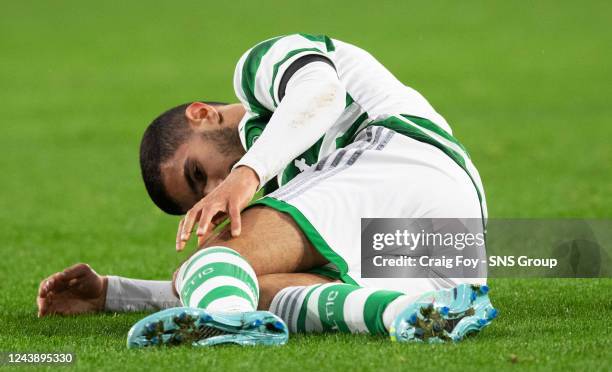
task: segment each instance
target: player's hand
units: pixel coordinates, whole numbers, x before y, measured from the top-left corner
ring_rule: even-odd
[[[107,277],[98,275],[89,265],[79,263],[52,275],[40,283],[37,299],[38,311],[38,316],[43,317],[50,314],[69,315],[103,311],[106,297],[107,283]]]
[[[240,235],[241,229],[240,213],[252,199],[259,185],[259,179],[255,171],[246,166],[241,166],[234,169],[225,180],[206,196],[192,207],[181,221],[178,229],[176,247],[177,251],[182,251],[188,241],[195,226],[197,225],[198,245],[202,244],[218,223],[222,222],[228,215],[231,221],[231,234],[235,237]]]

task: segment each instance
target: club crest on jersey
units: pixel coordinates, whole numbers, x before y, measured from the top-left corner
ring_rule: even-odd
[[[294,160],[294,164],[297,169],[301,172],[303,172],[311,167],[311,165],[307,164],[304,158],[303,158],[298,160],[299,159]]]

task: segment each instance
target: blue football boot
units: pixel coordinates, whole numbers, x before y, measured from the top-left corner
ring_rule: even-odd
[[[433,343],[449,341],[459,341],[466,337],[477,333],[490,324],[493,319],[497,316],[498,312],[492,305],[488,297],[489,286],[462,284],[454,288],[436,291],[425,294],[405,309],[400,314],[394,321],[389,332],[392,341],[403,342],[426,342]]]
[[[199,308],[178,307],[161,311],[150,315],[137,322],[129,331],[127,341],[127,348],[139,348],[152,346],[188,344],[194,346],[208,346],[231,343],[242,345],[284,345],[288,339],[288,330],[282,319],[267,311],[240,312],[234,313],[211,313]]]

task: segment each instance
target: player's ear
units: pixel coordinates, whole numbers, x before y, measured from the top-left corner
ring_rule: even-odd
[[[203,125],[218,123],[219,121],[219,114],[216,109],[212,106],[202,102],[192,102],[185,110],[185,115],[188,120],[190,125],[195,128],[200,127]]]

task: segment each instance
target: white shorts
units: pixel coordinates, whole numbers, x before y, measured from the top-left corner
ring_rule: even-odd
[[[428,291],[455,286],[465,281],[476,284],[484,284],[485,279],[433,278],[361,278],[361,218],[482,218],[481,206],[476,189],[467,173],[448,156],[436,147],[416,140],[381,126],[371,126],[362,131],[351,145],[334,152],[314,165],[274,192],[256,202],[290,214],[317,250],[331,262],[326,267],[313,271],[366,287],[396,290],[414,295]]]

